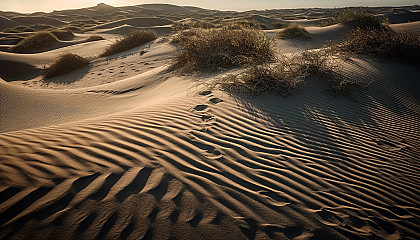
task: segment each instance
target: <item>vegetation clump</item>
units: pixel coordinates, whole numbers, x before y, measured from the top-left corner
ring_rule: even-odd
[[[73,38],[74,36],[74,34],[69,30],[65,30],[56,29],[49,31],[60,40],[69,40]]]
[[[254,65],[246,69],[239,74],[231,74],[221,79],[218,83],[224,90],[244,93],[253,96],[258,95],[263,92],[272,91],[276,92],[282,95],[287,95],[292,94],[299,85],[309,76],[317,76],[327,80],[331,88],[335,92],[340,92],[352,85],[356,85],[357,81],[344,75],[338,65],[332,51],[325,49],[318,51],[306,51],[294,55],[290,57],[282,56],[274,63],[258,65]]]
[[[88,42],[97,41],[104,40],[106,39],[101,36],[97,35],[93,35],[91,36],[84,41],[84,42]]]
[[[272,49],[272,42],[259,30],[245,28],[239,29],[231,29],[225,28],[221,29],[211,29],[207,30],[203,29],[192,30],[187,34],[178,39],[180,51],[174,60],[173,69],[181,69],[185,72],[212,70],[219,68],[225,68],[235,66],[241,66],[251,64],[261,64],[269,61],[273,59],[275,55]]]
[[[366,30],[360,29],[356,29],[347,35],[346,40],[334,47],[341,51],[359,54],[365,54],[376,57],[386,59],[397,59],[418,64],[420,61],[420,35],[412,32],[397,32],[385,29],[370,29]]]
[[[356,9],[346,9],[336,15],[334,18],[337,23],[347,24],[352,26],[356,28],[365,29],[380,29],[384,28],[384,25],[382,25],[381,21],[378,19],[372,14],[366,11],[366,10],[362,8],[358,8]]]
[[[144,44],[151,41],[156,40],[157,36],[156,32],[149,30],[135,30],[128,35],[118,40],[113,44],[108,47],[100,56],[108,56],[128,50]]]
[[[325,26],[339,23],[348,25],[361,29],[365,30],[372,29],[389,29],[386,23],[381,21],[381,19],[376,17],[371,13],[369,13],[366,9],[362,8],[348,8],[334,14],[331,19],[327,21],[321,22],[321,26]]]
[[[304,27],[302,27],[296,24],[290,24],[290,25],[283,29],[282,31],[278,32],[277,36],[280,38],[296,39],[305,40],[310,39],[311,37]]]
[[[58,40],[56,36],[49,32],[38,32],[34,34],[27,37],[21,41],[16,45],[10,48],[10,51],[13,52],[21,53],[28,52],[48,47],[52,46],[54,43],[58,42]]]
[[[54,77],[66,74],[78,69],[82,68],[88,65],[90,61],[78,55],[70,53],[66,53],[61,55],[56,59],[54,63],[47,68],[43,70],[42,75],[44,79],[48,79]]]

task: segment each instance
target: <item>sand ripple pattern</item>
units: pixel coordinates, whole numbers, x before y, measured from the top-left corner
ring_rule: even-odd
[[[248,100],[235,99],[217,92],[205,91],[187,100],[174,101],[163,105],[112,116],[99,120],[89,120],[48,127],[0,134],[0,239],[48,238],[72,239],[294,239],[420,239],[420,143],[420,115],[418,98],[412,97],[413,86],[397,87],[385,76],[372,87],[353,94],[352,98],[332,97],[329,93],[317,94],[310,90],[288,98],[269,96]],[[274,98],[270,102],[263,98]]]

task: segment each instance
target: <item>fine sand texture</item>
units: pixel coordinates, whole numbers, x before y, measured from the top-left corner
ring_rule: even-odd
[[[109,26],[91,34],[102,33],[108,40],[86,43],[74,41],[68,45],[31,54],[0,53],[0,239],[328,239],[420,239],[420,82],[420,68],[400,62],[379,60],[364,56],[353,56],[341,64],[343,74],[360,82],[362,86],[340,94],[332,94],[326,81],[318,77],[308,77],[304,86],[293,95],[284,97],[271,93],[250,97],[221,91],[212,84],[231,71],[184,75],[169,70],[169,66],[178,50],[164,33],[152,42],[109,57],[98,57],[102,50],[115,40],[118,28],[127,28],[129,23],[123,21],[120,27],[111,22]],[[329,41],[342,38],[349,29],[344,24],[325,27],[306,27],[312,38],[306,41],[278,39],[274,43],[282,53],[290,54],[308,49],[316,50]],[[44,65],[51,64],[56,56],[65,52],[72,52],[92,59],[90,66],[45,81],[38,75]],[[141,5],[145,9],[183,13],[195,9],[168,5]],[[107,6],[82,11],[112,11]],[[155,23],[143,27],[154,27],[167,24]],[[396,29],[413,26],[393,25]],[[269,30],[267,36],[276,34]]]

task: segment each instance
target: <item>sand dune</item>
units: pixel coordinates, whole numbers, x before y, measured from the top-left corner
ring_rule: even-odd
[[[19,25],[16,21],[10,19],[2,16],[0,16],[0,30],[8,28],[11,28],[16,26]]]
[[[135,30],[151,30],[156,32],[157,36],[161,36],[166,35],[172,32],[172,30],[171,26],[161,26],[141,27],[136,27],[126,24],[119,26],[109,29],[98,30],[94,32],[97,33],[105,34],[122,35],[127,35],[131,32]]]
[[[362,86],[334,95],[324,79],[312,75],[294,95],[283,97],[269,93],[252,98],[238,94],[227,93],[211,87],[215,81],[236,70],[188,75],[183,75],[167,70],[178,49],[165,37],[161,37],[152,42],[106,58],[96,57],[112,40],[75,44],[39,53],[23,54],[0,52],[0,239],[420,239],[420,164],[420,105],[419,68],[400,62],[374,60],[366,56],[355,56],[345,61],[338,60],[344,76],[358,80]],[[308,49],[318,49],[330,40],[338,40],[348,32],[350,27],[338,24],[326,27],[305,27],[313,39],[306,41],[281,39],[274,42],[282,53],[294,53]],[[63,51],[93,58],[89,66],[45,82],[34,75]],[[165,19],[154,18],[133,18],[101,25],[91,33],[112,37],[125,31],[141,28],[162,28],[162,33],[169,30]],[[194,11],[193,8],[157,4],[140,6],[161,11]],[[416,28],[417,23],[391,25],[393,29]],[[266,35],[272,36],[279,30],[267,30]]]
[[[354,64],[348,64],[347,71],[376,80],[366,90],[355,93],[351,99],[333,97],[326,91],[327,85],[314,79],[310,85],[309,90],[289,98],[268,95],[252,99],[233,98],[217,91],[192,90],[185,81],[178,78],[157,85],[152,71],[150,85],[125,93],[119,96],[147,93],[148,104],[124,112],[102,117],[41,128],[2,133],[0,137],[2,159],[0,163],[2,188],[1,219],[1,238],[20,238],[30,233],[35,238],[50,236],[66,239],[78,238],[123,238],[136,239],[144,237],[211,238],[223,237],[242,238],[369,238],[373,236],[380,238],[418,237],[419,191],[417,187],[419,166],[413,159],[419,156],[418,88],[412,74],[420,74],[418,69],[403,65],[356,60]],[[406,78],[404,83],[399,82],[402,73]],[[57,228],[67,230],[57,232]]]
[[[30,25],[41,24],[45,24],[54,26],[58,26],[65,25],[66,23],[62,21],[48,17],[42,16],[28,16],[24,17],[15,17],[10,20],[12,20],[19,23],[19,24]]]
[[[108,29],[112,28],[119,27],[126,24],[135,27],[146,27],[161,26],[168,25],[172,24],[172,21],[164,19],[158,18],[149,18],[137,17],[139,18],[135,18],[120,20],[109,23],[102,24],[95,27],[94,29]]]
[[[390,26],[393,30],[398,31],[410,31],[420,33],[420,21],[416,21],[418,22],[403,23],[397,24],[391,24]]]
[[[341,24],[337,24],[326,27],[305,27],[309,34],[311,38],[307,40],[287,39],[276,40],[276,44],[280,53],[295,53],[304,50],[317,49],[322,47],[330,41],[339,41],[347,34],[351,27]],[[274,38],[276,33],[283,30],[269,30],[265,31],[266,35]]]

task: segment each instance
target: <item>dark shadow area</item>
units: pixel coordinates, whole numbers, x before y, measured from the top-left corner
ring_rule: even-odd
[[[31,65],[25,63],[10,61],[0,60],[0,78],[1,78],[8,82],[22,80],[29,80],[34,78],[40,75],[41,71],[41,70]]]
[[[91,65],[89,65],[85,67],[74,71],[67,74],[55,77],[48,79],[43,79],[42,81],[47,84],[49,83],[64,84],[70,84],[76,82],[84,77],[89,71],[91,67]]]

